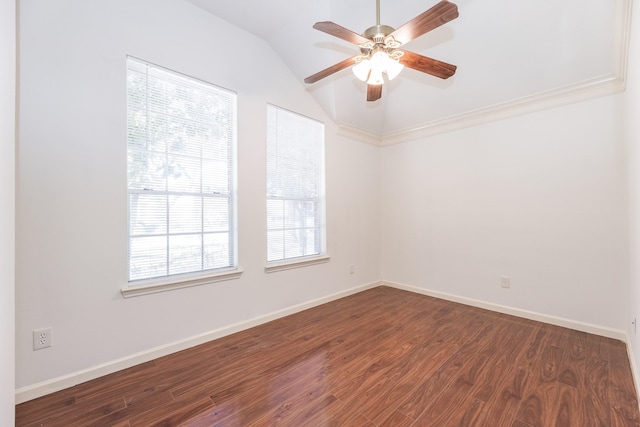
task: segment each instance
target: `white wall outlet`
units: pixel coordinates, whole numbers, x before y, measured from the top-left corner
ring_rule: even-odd
[[[37,350],[53,346],[52,345],[52,328],[46,328],[33,331],[33,350]]]
[[[349,272],[350,274],[354,274],[355,272],[355,265],[353,264],[351,264],[349,268]]]
[[[503,288],[510,288],[510,277],[504,276],[502,276],[500,281],[502,289]]]

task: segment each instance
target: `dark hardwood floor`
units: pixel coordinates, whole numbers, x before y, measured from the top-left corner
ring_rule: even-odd
[[[543,426],[640,426],[640,415],[625,345],[619,341],[478,309],[385,287],[379,287],[184,351],[16,406],[16,426],[445,426],[528,427]]]

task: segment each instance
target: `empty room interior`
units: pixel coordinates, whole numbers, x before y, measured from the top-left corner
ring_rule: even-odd
[[[0,174],[0,426],[270,425],[437,426],[640,426],[637,395],[640,361],[640,59],[639,9],[632,0],[591,1],[407,0],[237,0],[0,0]]]

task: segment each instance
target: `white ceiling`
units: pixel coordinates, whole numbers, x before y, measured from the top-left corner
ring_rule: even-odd
[[[612,82],[624,85],[624,67],[630,0],[453,0],[459,8],[459,18],[422,36],[402,48],[457,65],[457,73],[446,81],[406,68],[394,81],[385,83],[381,101],[366,102],[366,84],[356,79],[348,68],[306,88],[312,96],[345,131],[384,140],[437,127],[451,127],[451,122],[471,123],[484,113],[527,111],[526,105],[533,100],[544,106],[553,98],[567,98],[567,93],[602,93],[592,90]],[[318,21],[332,21],[359,34],[376,23],[375,0],[188,0],[209,12],[264,39],[300,80],[335,63],[359,53],[357,46],[315,30],[311,26]],[[381,23],[396,28],[436,4],[437,0],[381,0]]]

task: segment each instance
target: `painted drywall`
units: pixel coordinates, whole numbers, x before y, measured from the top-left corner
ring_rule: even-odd
[[[375,281],[379,279],[379,148],[337,136],[335,126],[265,42],[181,0],[121,0],[93,2],[78,0],[32,0],[22,3],[19,23],[21,60],[20,83],[20,153],[18,166],[17,277],[17,388],[26,387],[144,351]],[[131,55],[238,92],[238,204],[239,266],[244,272],[240,279],[123,300],[120,291],[127,281],[127,241],[125,55]],[[275,273],[265,273],[266,245],[265,231],[266,109],[269,102],[326,122],[326,162],[328,263]],[[53,347],[33,352],[32,329],[53,327]],[[349,265],[355,264],[355,274],[350,274]]]
[[[533,312],[611,328],[626,329],[626,303],[628,296],[628,267],[625,156],[622,138],[621,95],[615,95],[473,127],[413,142],[383,148],[381,159],[381,201],[382,279],[394,282]],[[501,276],[510,277],[510,289],[501,288]]]
[[[14,335],[15,327],[14,313],[15,271],[15,140],[16,42],[16,4],[14,0],[0,0],[0,7],[0,77],[0,246],[0,344],[0,415],[0,426],[14,426],[15,380],[15,339]]]
[[[640,320],[640,119],[640,81],[638,77],[640,72],[640,28],[637,24],[635,28],[631,26],[627,75],[628,75],[627,88],[624,95],[625,103],[625,121],[624,130],[628,153],[629,202],[630,234],[630,280],[629,317],[626,330],[628,329],[635,360],[635,366],[640,368],[640,340],[637,335],[640,331],[640,325],[631,323],[633,319]],[[632,22],[640,23],[640,8],[634,7],[632,13]]]
[[[335,126],[264,42],[180,0],[86,2],[79,0],[32,0],[21,3],[20,26],[21,72],[20,137],[18,171],[16,385],[21,388],[313,300],[381,279],[611,328],[627,328],[628,271],[625,153],[622,141],[622,96],[610,96],[381,149],[337,136]],[[239,257],[242,279],[124,300],[119,291],[126,283],[126,186],[125,57],[129,54],[239,92]],[[276,273],[264,274],[265,245],[264,196],[266,108],[267,101],[326,122],[329,263]],[[53,326],[54,347],[34,352],[31,348],[32,329]],[[511,289],[500,289],[500,275],[511,277]]]

